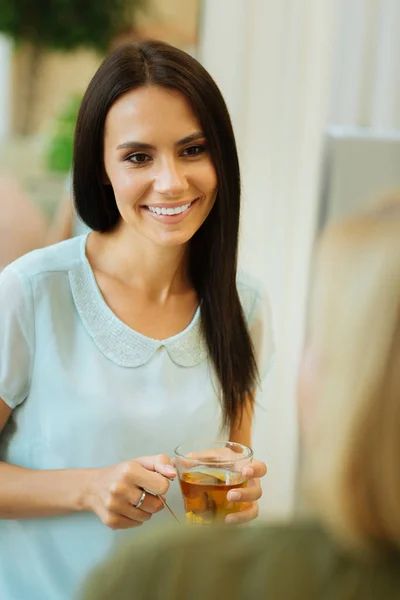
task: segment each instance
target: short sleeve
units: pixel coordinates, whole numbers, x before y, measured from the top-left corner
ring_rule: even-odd
[[[266,292],[257,290],[252,308],[248,318],[249,329],[255,352],[256,359],[259,372],[260,381],[262,381],[271,369],[275,352],[275,348],[271,312],[269,299]]]
[[[16,272],[8,266],[0,275],[0,396],[8,406],[14,408],[23,402],[27,396],[29,391],[32,362],[33,362],[34,340],[32,294],[29,280]]]

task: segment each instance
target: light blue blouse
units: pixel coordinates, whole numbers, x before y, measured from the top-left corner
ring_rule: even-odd
[[[209,360],[201,329],[200,308],[185,331],[160,342],[139,334],[120,321],[104,301],[85,253],[87,235],[27,254],[7,267],[0,275],[0,397],[14,410],[0,438],[0,460],[31,469],[54,469],[102,467],[140,456],[164,453],[171,455],[178,444],[185,440],[220,437],[221,415],[217,381]],[[92,513],[81,513],[51,518],[12,520],[0,520],[0,600],[72,600],[89,571],[110,552],[119,540],[135,535],[135,530],[114,532],[108,528]],[[273,352],[273,343],[268,301],[250,279],[241,276],[238,281],[238,289],[255,346],[261,372],[267,371]],[[168,493],[168,499],[173,509],[180,513],[182,508],[178,482],[174,482]],[[162,511],[143,527],[152,527],[171,517],[167,511]]]

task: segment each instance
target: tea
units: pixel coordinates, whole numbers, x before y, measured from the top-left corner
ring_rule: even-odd
[[[246,508],[246,503],[232,502],[228,501],[227,496],[228,492],[233,489],[244,488],[247,484],[247,482],[240,473],[234,472],[221,468],[210,468],[202,466],[183,473],[180,478],[180,484],[184,500],[187,521],[192,524],[209,524],[215,521],[224,521],[226,516],[232,513],[239,512]]]

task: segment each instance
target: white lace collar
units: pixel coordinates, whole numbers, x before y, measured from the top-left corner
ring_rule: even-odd
[[[70,283],[75,305],[84,325],[98,347],[106,357],[122,367],[138,367],[147,363],[159,349],[165,348],[171,360],[181,367],[193,367],[207,358],[207,349],[201,326],[200,306],[197,310],[190,324],[181,332],[174,336],[164,340],[156,340],[145,336],[132,329],[120,320],[112,311],[106,303],[99,289],[85,252],[87,236],[83,236],[80,259],[69,272]]]

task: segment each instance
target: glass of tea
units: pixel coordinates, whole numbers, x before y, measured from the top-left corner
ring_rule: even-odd
[[[184,502],[187,522],[191,524],[211,524],[215,522],[224,522],[227,515],[247,509],[247,504],[242,502],[232,502],[227,499],[227,495],[230,490],[246,487],[247,482],[242,473],[243,469],[252,462],[253,453],[250,448],[241,444],[227,441],[201,441],[182,444],[175,449],[175,463]]]

